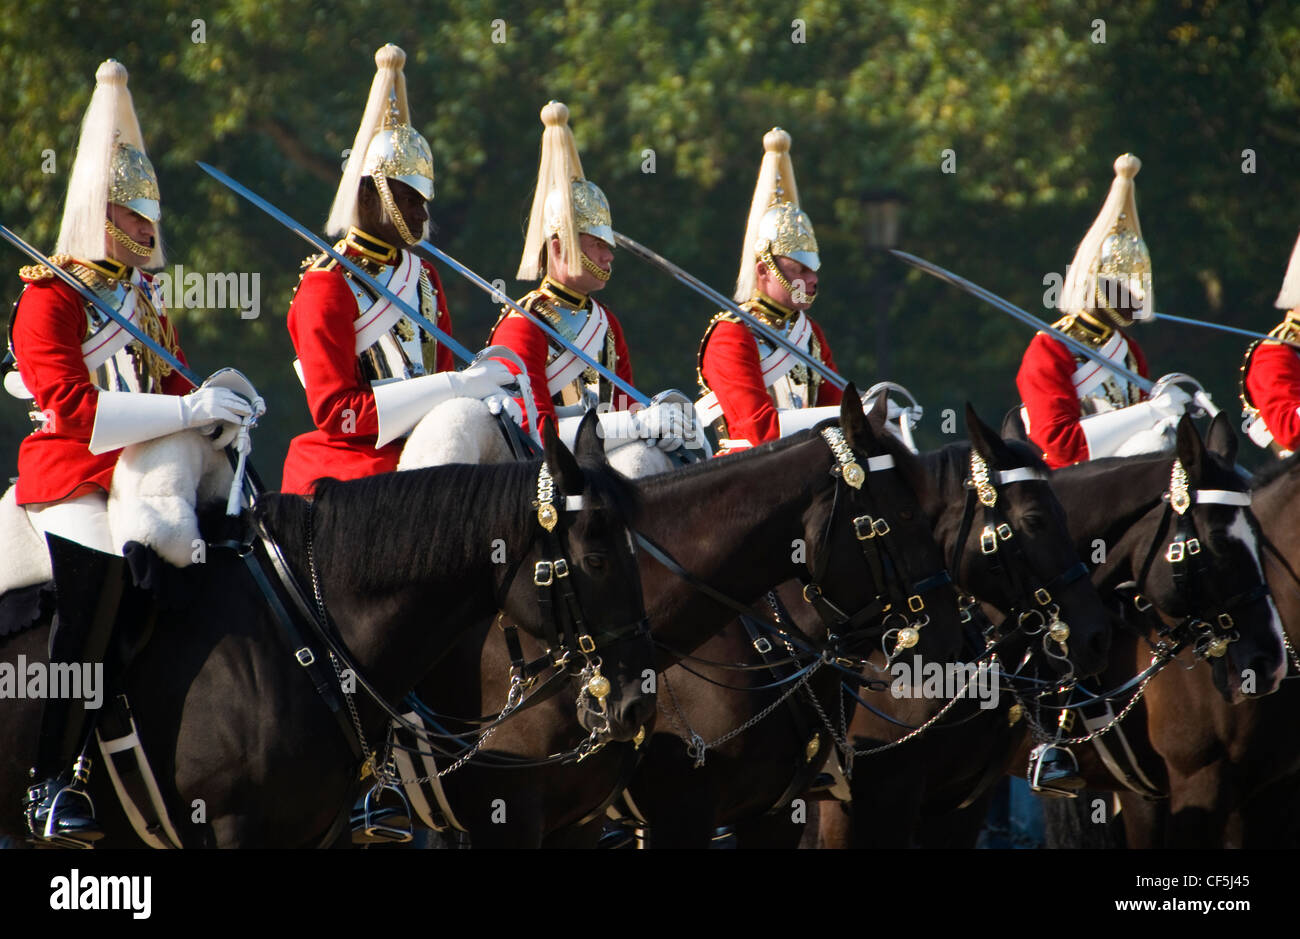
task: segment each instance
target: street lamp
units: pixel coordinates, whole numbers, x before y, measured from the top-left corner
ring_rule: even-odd
[[[899,192],[891,188],[867,192],[863,197],[865,221],[865,242],[871,250],[883,253],[897,246],[902,208],[907,199]],[[879,263],[874,273],[871,290],[874,296],[876,311],[876,346],[877,380],[889,380],[890,354],[889,316],[893,291],[893,279],[890,275],[891,267],[888,263]]]

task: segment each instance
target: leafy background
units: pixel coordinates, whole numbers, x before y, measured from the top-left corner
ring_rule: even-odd
[[[826,327],[843,372],[864,387],[884,377],[906,384],[926,407],[922,444],[940,444],[940,413],[970,400],[992,421],[1016,403],[1014,373],[1028,336],[1023,326],[867,247],[866,198],[885,188],[904,194],[900,246],[963,274],[1046,319],[1043,277],[1063,271],[1105,196],[1116,155],[1131,150],[1144,161],[1137,185],[1141,222],[1152,253],[1160,310],[1266,331],[1280,316],[1272,307],[1300,221],[1300,8],[1292,2],[989,0],[737,2],[699,7],[660,0],[605,4],[464,0],[435,4],[260,2],[0,5],[0,123],[7,158],[0,173],[0,219],[40,246],[53,246],[80,122],[99,62],[111,55],[126,64],[149,150],[160,175],[171,261],[192,270],[262,273],[262,315],[250,322],[233,310],[185,310],[178,317],[187,353],[200,373],[233,364],[254,379],[272,409],[258,432],[256,462],[268,483],[277,484],[288,438],[310,428],[284,320],[305,246],[200,173],[193,161],[212,162],[312,227],[322,225],[373,74],[373,51],[388,40],[404,47],[414,121],[432,144],[436,165],[435,242],[486,276],[512,282],[536,169],[541,107],[551,97],[567,102],[587,173],[610,195],[617,227],[729,293],[764,131],[776,124],[790,130],[802,201],[817,225],[823,260],[823,291],[813,312]],[[696,343],[713,310],[693,294],[632,258],[621,257],[604,296],[626,325],[640,387],[694,389]],[[1157,323],[1138,328],[1156,372],[1190,371],[1233,416],[1244,340]],[[445,276],[457,337],[477,349],[496,318],[490,299],[449,272]],[[0,411],[0,465],[14,475],[18,441],[28,428],[23,406],[9,398]],[[56,153],[57,173],[41,172],[46,148]],[[941,172],[944,150],[955,151],[956,173]],[[655,173],[642,172],[645,149],[655,151]],[[1255,172],[1243,172],[1244,150],[1254,151]],[[25,262],[7,247],[0,254],[15,268]],[[796,19],[804,21],[804,42],[792,42]],[[4,289],[15,300],[20,286],[11,273]]]

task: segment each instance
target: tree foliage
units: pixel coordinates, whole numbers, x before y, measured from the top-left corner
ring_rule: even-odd
[[[189,356],[201,371],[235,364],[258,384],[272,409],[258,435],[258,465],[274,483],[288,438],[310,426],[283,321],[306,247],[201,174],[194,160],[212,162],[312,227],[322,225],[372,77],[374,50],[389,40],[405,48],[413,118],[435,151],[435,242],[486,276],[513,282],[541,139],[538,110],[551,97],[567,102],[587,174],[611,196],[616,227],[729,293],[765,129],[778,124],[791,132],[802,203],[816,223],[823,256],[822,295],[816,306],[844,372],[863,387],[885,377],[908,385],[928,409],[922,442],[939,444],[939,413],[970,399],[992,420],[1016,403],[1014,373],[1028,336],[1023,327],[866,246],[866,197],[887,188],[905,195],[900,246],[971,278],[1046,319],[1044,276],[1064,269],[1104,198],[1115,156],[1129,150],[1143,158],[1137,198],[1163,310],[1264,330],[1278,319],[1271,306],[1297,229],[1300,180],[1300,11],[1287,0],[1090,2],[953,0],[739,2],[695,7],[658,0],[605,4],[454,0],[433,8],[358,0],[336,6],[227,0],[211,4],[33,5],[0,8],[0,49],[7,67],[0,108],[9,158],[0,179],[0,219],[39,245],[53,246],[80,120],[100,61],[111,55],[126,64],[150,153],[160,173],[169,253],[189,270],[261,272],[261,318],[241,321],[234,310],[184,311],[178,316]],[[631,258],[620,257],[605,298],[627,326],[639,385],[650,391],[670,385],[694,393],[696,343],[713,310],[693,294]],[[1187,370],[1207,383],[1220,405],[1235,415],[1236,373],[1243,344],[1219,334],[1156,324],[1138,331],[1157,372]],[[446,274],[456,334],[473,349],[482,345],[497,314],[490,299]],[[26,419],[13,401],[0,411],[0,452],[12,472]],[[888,374],[879,374],[875,336],[882,316],[888,319]],[[42,172],[47,149],[56,154],[56,173]]]

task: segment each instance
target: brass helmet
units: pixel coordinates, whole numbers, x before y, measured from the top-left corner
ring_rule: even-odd
[[[614,248],[615,243],[609,202],[602,190],[594,183],[585,178],[573,134],[568,124],[569,110],[563,103],[552,100],[539,112],[544,127],[536,188],[530,214],[523,252],[516,276],[520,280],[540,279],[546,242],[553,236],[559,235],[561,256],[566,262],[575,257],[585,258],[580,248],[579,234],[590,234]]]
[[[820,267],[819,250],[811,219],[800,207],[790,151],[791,135],[775,126],[763,136],[764,154],[752,200],[743,246],[735,296],[738,303],[750,299],[755,293],[755,264],[760,260],[782,280],[782,276],[774,263],[774,257],[790,257],[816,272]]]
[[[1088,313],[1113,326],[1130,326],[1135,319],[1151,318],[1154,310],[1151,256],[1143,237],[1136,207],[1134,179],[1141,167],[1140,159],[1131,154],[1123,154],[1113,163],[1116,175],[1100,214],[1079,245],[1064,282],[1058,306],[1065,313]]]
[[[165,262],[160,229],[161,209],[157,175],[147,155],[129,88],[127,69],[117,61],[109,58],[96,69],[96,85],[83,120],[77,151],[70,178],[56,251],[89,260],[104,257],[105,231],[129,246],[144,267],[161,267]],[[117,204],[140,214],[155,224],[154,245],[138,245],[104,217],[108,204]]]
[[[380,48],[375,55],[377,69],[360,125],[332,206],[326,229],[328,234],[338,235],[357,224],[356,209],[358,187],[362,178],[372,177],[389,213],[401,231],[405,228],[388,189],[388,181],[397,180],[411,186],[427,200],[432,200],[434,192],[434,171],[431,150],[427,141],[411,124],[404,70],[406,55],[402,49],[390,43]]]

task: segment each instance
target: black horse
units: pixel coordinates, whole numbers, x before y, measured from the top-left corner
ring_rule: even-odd
[[[927,528],[904,517],[924,518],[896,472],[864,472],[868,481],[860,490],[845,482],[848,471],[821,433],[810,431],[743,453],[636,482],[640,508],[630,518],[631,527],[667,551],[690,576],[712,588],[707,594],[642,551],[639,557],[653,635],[661,650],[660,668],[693,651],[736,614],[718,595],[747,606],[779,583],[814,572],[824,596],[850,613],[872,606],[881,592],[864,561],[855,521],[887,515],[908,570],[916,576],[906,587],[944,568]],[[641,752],[634,746],[610,746],[578,765],[533,765],[573,746],[573,737],[547,733],[565,726],[558,718],[547,719],[542,709],[569,712],[570,702],[557,699],[500,727],[480,756],[440,781],[447,805],[476,846],[593,845],[600,832],[605,807],[627,782]],[[507,649],[497,628],[482,627],[419,688],[422,696],[436,712],[465,715],[498,709],[507,690],[499,679]],[[860,468],[870,468],[872,458],[897,453],[899,470],[919,487],[924,482],[904,448],[884,443],[868,425],[856,395],[846,391],[841,420],[844,442]],[[930,622],[919,629],[917,651],[934,658],[951,654],[958,639],[955,599],[942,577],[923,596]],[[480,688],[455,687],[445,678],[457,671],[483,675]],[[858,639],[878,645],[884,628],[876,618]]]
[[[276,493],[259,500],[258,518],[278,541],[290,567],[311,598],[313,581],[357,681],[388,701],[398,700],[441,659],[461,632],[496,609],[506,610],[527,633],[545,638],[553,629],[539,603],[542,566],[567,562],[567,578],[588,628],[587,656],[570,649],[578,660],[602,657],[604,716],[596,720],[611,739],[630,739],[653,714],[653,696],[642,692],[640,675],[652,662],[648,637],[627,641],[644,615],[624,519],[636,496],[604,462],[599,446],[574,456],[548,434],[544,461],[553,483],[542,485],[542,462],[477,467],[451,466],[320,485],[313,501]],[[160,612],[152,637],[120,684],[128,696],[156,775],[184,846],[317,846],[334,841],[357,795],[361,762],[299,661],[283,639],[241,556],[212,546],[206,563],[188,570],[183,606]],[[0,701],[0,748],[5,754],[0,785],[0,832],[18,841],[26,835],[19,812],[27,762],[36,747],[39,701]],[[131,830],[102,772],[92,775],[91,787],[109,843],[131,843]],[[359,689],[353,697],[356,725],[369,750],[383,741],[389,717],[372,696]],[[49,631],[48,623],[0,642],[4,662],[43,662]],[[541,502],[555,511],[553,536],[543,535]],[[328,649],[300,622],[316,658],[325,659]]]
[[[1000,665],[1015,667],[1027,651],[1046,661],[1048,673],[1092,674],[1104,667],[1110,634],[1110,617],[1091,583],[1066,525],[1065,512],[1047,482],[1047,470],[1034,450],[1018,441],[1003,441],[968,408],[969,445],[955,444],[921,457],[941,493],[940,509],[934,519],[934,531],[960,587],[987,611],[1011,622],[1004,636],[996,641]],[[953,775],[961,776],[965,786],[987,785],[1002,774],[977,758],[953,770],[946,755],[954,744],[973,733],[971,726],[1006,727],[1005,707],[988,707],[992,700],[970,697],[949,701],[870,694],[861,700],[872,709],[848,701],[848,736],[861,756],[854,760],[850,805],[823,801],[819,815],[820,842],[828,846],[903,846],[908,844],[924,804],[948,796],[941,790]],[[975,625],[982,620],[972,602],[963,657],[971,662],[988,659],[987,638]],[[940,707],[948,711],[936,720]]]

